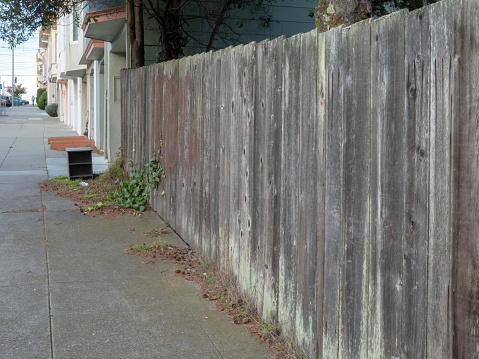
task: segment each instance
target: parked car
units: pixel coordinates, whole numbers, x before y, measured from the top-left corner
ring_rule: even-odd
[[[7,95],[2,95],[1,98],[1,106],[11,107],[12,105],[10,98],[11,97],[5,96]]]
[[[21,106],[28,105],[29,103],[29,101],[21,99],[22,98],[14,97],[14,106],[16,106],[23,105]]]

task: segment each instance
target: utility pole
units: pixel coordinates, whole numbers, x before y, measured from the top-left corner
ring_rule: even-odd
[[[14,106],[14,93],[15,89],[14,76],[14,47],[12,44],[12,91],[11,98],[12,96],[11,103],[12,101],[12,106]]]

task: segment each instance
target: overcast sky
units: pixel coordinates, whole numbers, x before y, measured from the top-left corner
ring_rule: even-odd
[[[27,42],[16,47],[14,51],[14,71],[17,78],[17,84],[21,84],[27,89],[27,93],[21,96],[22,98],[31,102],[32,95],[36,95],[36,54],[39,48],[38,30],[34,36]],[[0,82],[5,86],[11,86],[12,82],[12,52],[8,44],[0,40]]]

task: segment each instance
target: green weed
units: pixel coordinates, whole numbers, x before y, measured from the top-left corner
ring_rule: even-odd
[[[162,241],[158,241],[150,244],[146,244],[144,243],[139,245],[135,245],[131,247],[131,251],[135,251],[148,250],[146,251],[152,250],[156,248],[160,248],[163,249],[167,247],[169,245],[168,244]]]
[[[131,173],[132,175],[130,180],[117,180],[118,187],[113,194],[112,197],[116,204],[124,207],[128,207],[138,211],[142,212],[146,209],[146,205],[150,198],[151,191],[155,189],[160,181],[165,175],[163,167],[158,160],[162,158],[161,153],[161,146],[155,157],[151,158],[149,162],[145,164],[144,169],[140,170],[134,166],[133,162],[130,160]]]
[[[56,177],[51,180],[52,182],[61,184],[69,187],[69,189],[73,189],[77,187],[77,186],[82,180],[83,179],[79,179],[69,180],[67,176],[65,176],[61,175]]]
[[[116,179],[127,178],[127,172],[124,167],[122,159],[119,157],[109,164],[108,169],[103,173],[98,176],[102,179]]]
[[[268,313],[268,317],[266,320],[262,319],[260,323],[261,323],[262,327],[261,332],[263,336],[272,335],[279,335],[279,327],[276,325],[271,312]]]
[[[87,194],[82,197],[82,198],[86,200],[96,198],[100,197],[99,196],[98,194]]]

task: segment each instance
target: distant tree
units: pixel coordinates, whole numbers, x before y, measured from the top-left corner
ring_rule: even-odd
[[[237,35],[233,29],[232,22],[241,22],[246,19],[237,19],[238,12],[248,7],[261,19],[268,21],[268,10],[266,5],[276,2],[274,0],[125,0],[128,14],[128,35],[132,48],[132,52],[136,67],[144,66],[144,13],[154,22],[158,32],[158,61],[164,61],[174,59],[182,55],[183,49],[188,42],[193,40],[202,45],[206,51],[213,49],[214,39],[221,38],[231,40]],[[74,9],[82,8],[90,3],[101,3],[105,0],[92,0],[88,1],[74,0],[0,0],[0,38],[15,46],[24,42],[41,26],[47,28],[59,18],[65,15],[74,13]],[[191,22],[199,19],[206,21],[210,35],[204,43],[189,28]],[[187,8],[194,9],[193,14],[185,12]],[[83,11],[76,11],[80,15]],[[84,19],[90,21],[93,19]]]
[[[253,20],[258,20],[265,24],[270,20],[268,5],[273,4],[276,0],[164,0],[160,1],[154,0],[127,0],[131,3],[135,2],[134,6],[130,5],[137,12],[144,11],[148,18],[153,19],[159,35],[158,42],[158,61],[168,61],[182,56],[184,47],[190,42],[194,42],[206,51],[212,50],[215,39],[221,39],[228,43],[234,43],[239,36],[234,29],[235,25],[241,26],[247,21],[244,17],[247,12],[243,11],[249,9]],[[206,39],[201,38],[194,32],[199,29],[191,28],[191,24],[198,20],[202,20],[206,26],[205,32],[209,34]]]
[[[319,0],[319,3],[315,10],[316,26],[322,32],[341,25],[348,26],[359,21],[372,17],[376,18],[393,12],[402,9],[414,10],[435,2],[439,0],[390,0],[386,1],[382,0]]]
[[[387,0],[389,1],[381,0],[371,0],[371,4],[373,17],[380,17],[401,9],[408,9],[412,11],[436,2],[440,0]]]
[[[82,0],[0,0],[0,39],[8,43],[11,47],[15,47],[20,44],[28,40],[41,26],[48,27],[58,18],[64,15],[72,12],[74,7],[83,4]]]
[[[22,95],[27,93],[27,89],[21,84],[17,84],[19,85],[15,85],[15,88],[13,92],[13,96],[21,98],[21,94]],[[5,89],[8,94],[12,95],[12,86],[7,86]]]

